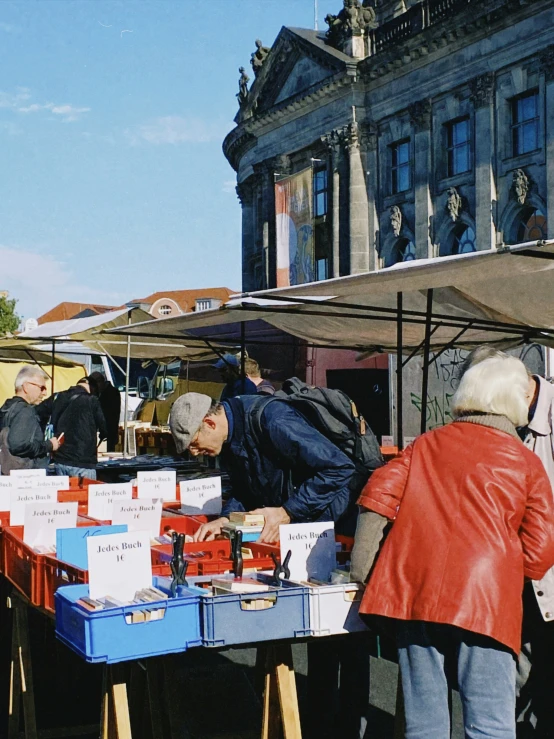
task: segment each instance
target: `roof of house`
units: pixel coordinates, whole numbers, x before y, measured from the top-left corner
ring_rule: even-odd
[[[97,315],[111,311],[116,309],[116,306],[110,306],[86,303],[62,302],[39,317],[37,320],[39,324],[56,321],[66,320],[78,317],[83,317],[93,315]]]
[[[195,306],[196,300],[206,298],[213,298],[227,303],[231,295],[236,294],[237,291],[224,287],[213,287],[211,288],[194,289],[188,290],[162,291],[156,292],[144,298],[132,301],[130,302],[151,305],[161,298],[168,298],[175,301],[184,312],[191,312]]]

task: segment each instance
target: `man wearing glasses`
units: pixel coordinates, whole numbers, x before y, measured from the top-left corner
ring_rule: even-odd
[[[35,407],[43,400],[47,391],[47,376],[39,367],[27,365],[21,369],[15,379],[15,396],[5,402],[0,411],[0,458],[1,474],[9,476],[11,469],[46,468],[49,462],[49,454],[59,448],[59,441],[55,437],[45,442],[44,436]]]

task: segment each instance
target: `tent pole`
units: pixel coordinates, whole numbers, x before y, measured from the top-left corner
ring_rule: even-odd
[[[131,348],[131,336],[128,334],[127,341],[126,372],[125,385],[124,410],[124,434],[123,455],[126,459],[128,451],[128,437],[127,433],[128,427],[128,411],[129,389],[130,368]],[[132,309],[130,309],[128,317],[128,325],[131,325],[131,317]]]
[[[52,367],[51,374],[51,381],[52,395],[54,395],[55,391],[54,383],[55,377],[55,339],[53,339],[52,342],[52,350],[51,363]]]
[[[397,295],[397,338],[396,367],[396,443],[399,452],[403,449],[403,366],[402,362],[403,346],[403,295],[401,291]]]
[[[423,358],[422,398],[421,407],[421,433],[426,433],[427,417],[427,400],[428,390],[429,368],[430,350],[431,328],[432,313],[433,293],[433,289],[427,289],[427,306],[426,311],[425,336]]]
[[[245,324],[244,320],[241,324],[241,381],[242,393],[244,394],[246,389],[245,378],[246,380],[245,367]]]

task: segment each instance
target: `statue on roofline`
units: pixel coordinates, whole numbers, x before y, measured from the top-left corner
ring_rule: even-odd
[[[264,63],[270,51],[270,47],[264,47],[261,40],[257,39],[255,42],[256,47],[256,51],[252,53],[251,58],[251,65],[254,72],[255,76],[257,76],[261,70]]]
[[[240,67],[239,70],[240,74],[239,83],[239,91],[236,96],[239,103],[239,107],[243,107],[247,99],[249,90],[248,91],[248,86],[249,78],[247,75],[244,67]]]
[[[368,29],[376,27],[376,15],[370,0],[364,0],[362,4],[359,0],[343,0],[344,6],[342,10],[336,15],[329,14],[324,18],[329,27],[326,36],[329,43],[337,48],[341,47],[347,38],[353,34],[365,33]]]

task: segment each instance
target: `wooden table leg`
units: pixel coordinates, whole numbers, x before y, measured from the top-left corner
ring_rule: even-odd
[[[101,739],[132,739],[127,690],[127,675],[123,666],[119,665],[109,666],[105,668],[103,693],[102,700]]]
[[[301,739],[301,731],[295,678],[292,659],[292,649],[290,644],[265,647],[266,655],[266,663],[265,684],[263,708],[262,739],[280,739],[282,734],[286,739]]]
[[[10,692],[8,736],[11,739],[19,736],[20,709],[22,704],[23,710],[25,739],[37,739],[37,734],[32,667],[30,649],[27,607],[28,606],[16,596],[8,598],[8,606],[13,611],[12,645],[10,669]]]

